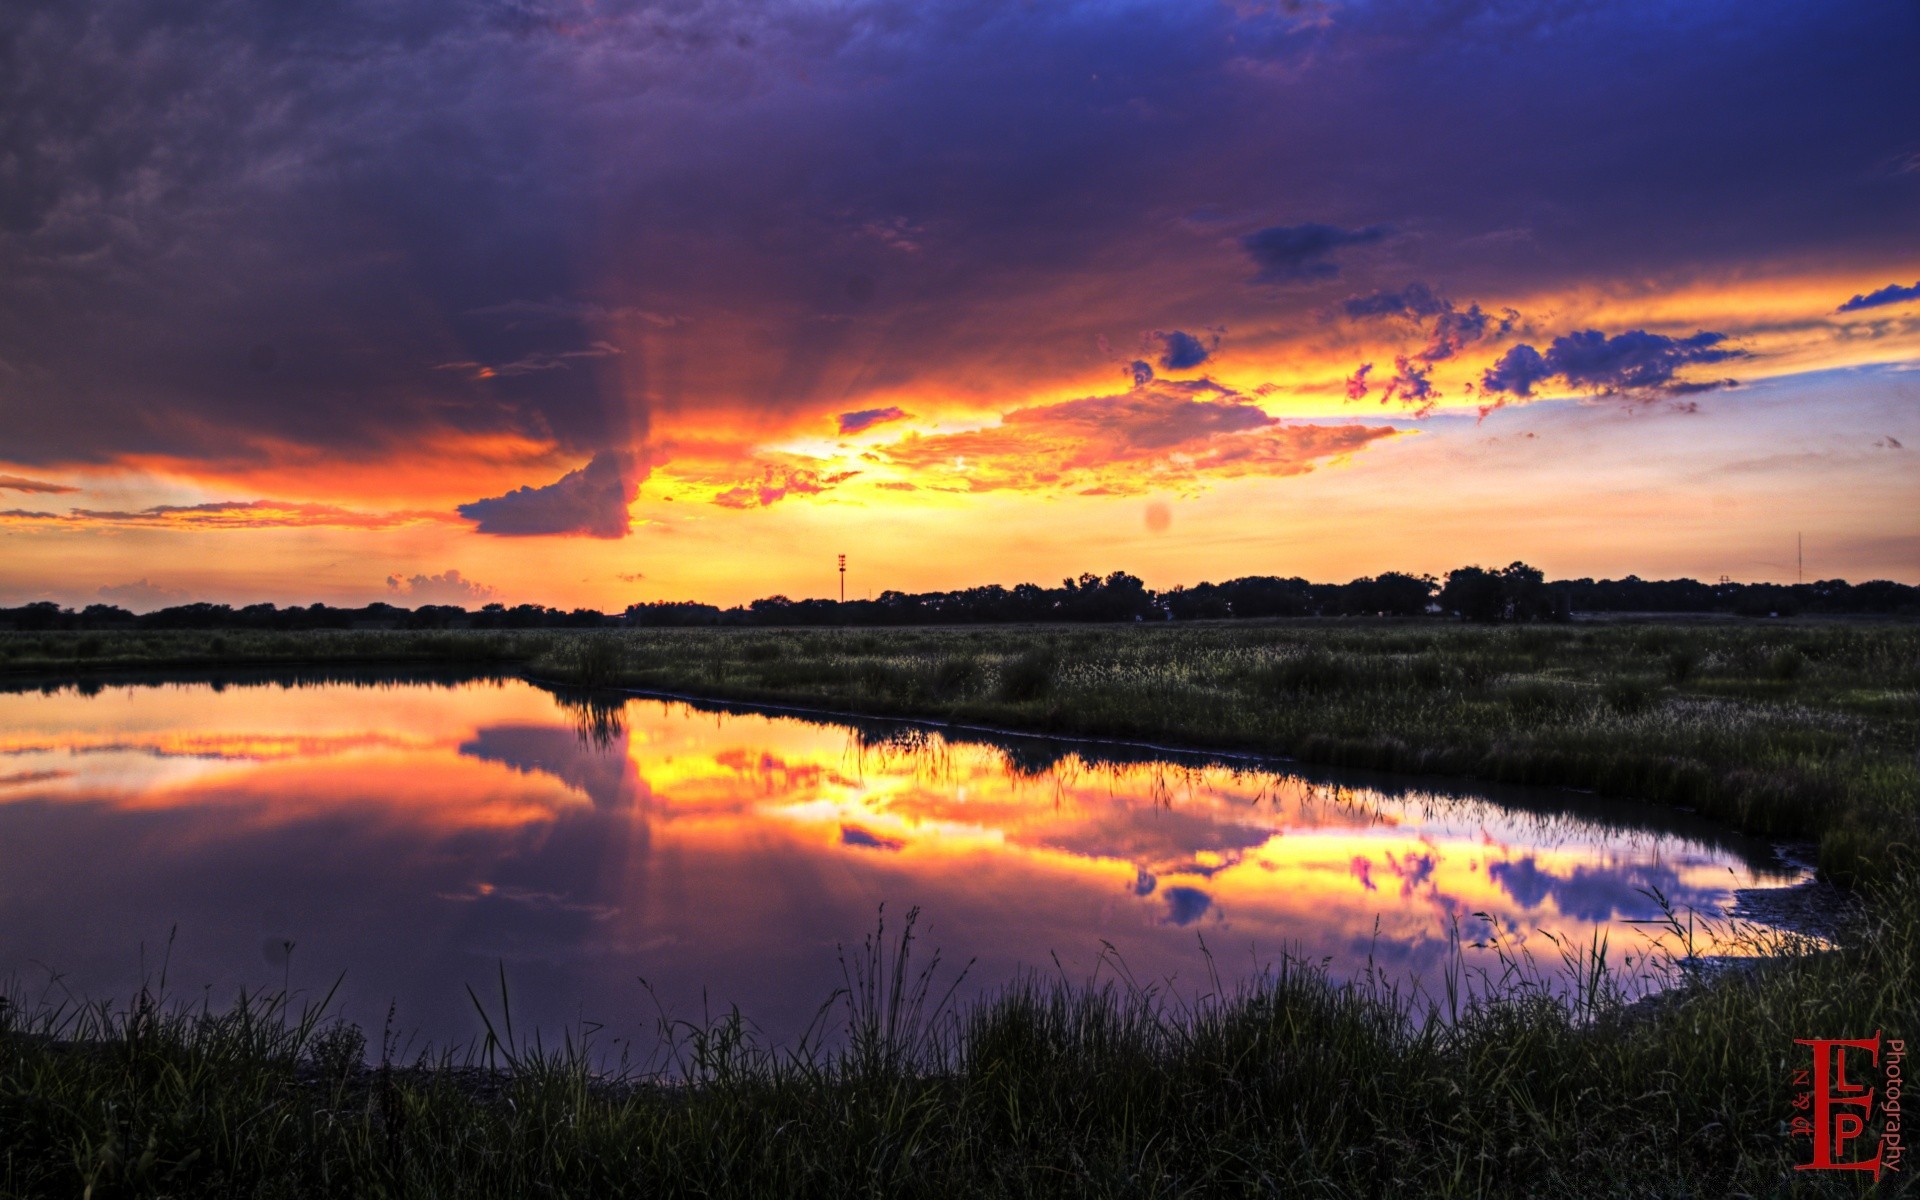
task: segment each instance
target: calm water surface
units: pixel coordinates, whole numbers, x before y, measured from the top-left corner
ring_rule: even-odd
[[[23,991],[124,997],[155,970],[173,929],[169,990],[228,997],[239,984],[322,991],[344,971],[343,1013],[378,1028],[392,1003],[401,1029],[436,1043],[468,1039],[479,1029],[464,984],[493,994],[504,963],[518,1026],[552,1031],[586,1022],[644,1035],[657,1012],[640,978],[677,1017],[736,1004],[774,1038],[791,1038],[842,980],[835,946],[859,944],[884,902],[892,919],[918,904],[925,941],[953,965],[975,960],[966,990],[988,989],[1034,967],[1085,980],[1105,951],[1138,978],[1200,988],[1208,977],[1202,941],[1223,977],[1246,976],[1290,950],[1352,975],[1371,958],[1395,978],[1437,983],[1455,921],[1469,939],[1486,934],[1490,913],[1512,944],[1557,959],[1548,932],[1584,942],[1604,928],[1618,954],[1644,947],[1656,889],[1678,908],[1722,913],[1738,888],[1798,882],[1765,848],[1680,813],[1574,795],[1267,769],[1066,743],[958,741],[900,726],[851,726],[634,698],[589,720],[548,692],[516,679],[451,684],[147,685],[0,695],[0,973]]]

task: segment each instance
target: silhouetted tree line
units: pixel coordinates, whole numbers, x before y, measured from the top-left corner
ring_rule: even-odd
[[[17,631],[227,629],[294,631],[355,628],[446,629],[610,628],[617,627],[899,625],[1031,622],[1109,622],[1356,615],[1439,616],[1484,622],[1565,620],[1574,612],[1721,613],[1759,616],[1920,613],[1920,587],[1881,580],[1854,585],[1838,579],[1800,585],[1705,583],[1693,580],[1545,580],[1541,571],[1519,562],[1500,569],[1461,567],[1441,579],[1390,572],[1341,584],[1312,583],[1299,577],[1255,576],[1154,592],[1129,573],[1084,574],[1052,588],[1023,584],[913,594],[890,590],[868,601],[793,600],[779,594],[732,608],[689,602],[642,602],[617,613],[494,603],[475,610],[434,604],[411,610],[379,602],[360,607],[188,604],[142,614],[100,603],[76,610],[45,601],[0,611],[0,628]]]

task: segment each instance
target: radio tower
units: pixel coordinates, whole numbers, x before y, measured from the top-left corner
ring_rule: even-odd
[[[838,570],[840,578],[840,603],[845,604],[845,589],[846,555],[843,553],[838,555]]]
[[[1804,551],[1803,534],[1796,532],[1796,584],[1804,584]]]

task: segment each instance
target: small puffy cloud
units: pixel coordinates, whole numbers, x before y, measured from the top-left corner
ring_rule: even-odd
[[[1482,375],[1483,390],[1531,397],[1535,387],[1557,376],[1570,388],[1606,394],[1633,393],[1680,394],[1720,386],[1724,380],[1701,384],[1677,380],[1674,375],[1684,367],[1746,357],[1746,352],[1725,346],[1726,334],[1702,331],[1681,339],[1634,329],[1611,337],[1597,330],[1585,330],[1557,337],[1544,354],[1527,344],[1516,345]]]
[[[648,470],[633,454],[604,450],[582,467],[543,487],[524,486],[497,497],[478,500],[457,506],[458,515],[476,523],[476,532],[505,536],[577,535],[611,539],[626,537],[630,531],[629,509]]]
[[[1395,358],[1396,375],[1387,383],[1381,402],[1385,404],[1397,400],[1415,407],[1421,416],[1430,411],[1441,396],[1430,383],[1429,369],[1424,369],[1405,356]]]
[[[900,407],[889,407],[846,412],[838,415],[838,431],[843,436],[855,434],[880,425],[905,419],[910,415]]]
[[[8,474],[0,474],[0,490],[10,490],[24,493],[45,494],[57,494],[78,492],[79,488]]]
[[[1534,346],[1521,344],[1513,347],[1483,374],[1482,386],[1485,391],[1511,393],[1523,396],[1531,396],[1533,387],[1551,377],[1556,372]]]
[[[1151,337],[1161,343],[1162,349],[1157,361],[1160,367],[1167,370],[1188,370],[1204,364],[1218,347],[1220,339],[1216,333],[1206,340],[1184,331],[1154,331]]]
[[[1133,360],[1123,372],[1130,377],[1135,387],[1142,387],[1152,382],[1156,376],[1151,364],[1143,360]]]
[[[1334,252],[1346,247],[1379,242],[1394,232],[1391,226],[1377,225],[1352,230],[1318,223],[1307,223],[1293,226],[1273,226],[1245,235],[1240,239],[1242,248],[1259,270],[1254,278],[1257,283],[1281,283],[1333,278],[1339,274],[1339,266],[1331,259]]]
[[[458,569],[450,569],[439,575],[416,574],[410,577],[387,576],[386,584],[389,594],[416,605],[455,605],[463,607],[486,604],[496,598],[497,588],[463,577]]]
[[[1858,311],[1902,303],[1920,298],[1920,280],[1910,286],[1891,284],[1870,293],[1856,295],[1841,305],[1836,311],[1842,313]]]
[[[1414,318],[1426,318],[1450,311],[1453,307],[1451,301],[1437,294],[1426,283],[1414,282],[1401,289],[1379,291],[1367,296],[1349,297],[1342,306],[1347,316],[1356,319],[1396,316]]]
[[[138,612],[150,611],[185,602],[188,594],[182,589],[154,583],[143,577],[137,581],[100,587],[96,592],[102,602]]]

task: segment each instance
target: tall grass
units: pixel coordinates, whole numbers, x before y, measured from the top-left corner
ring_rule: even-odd
[[[838,1033],[782,1049],[764,1045],[737,1011],[699,1025],[662,1020],[660,1046],[649,1065],[604,1071],[590,1030],[548,1047],[514,1033],[508,996],[476,1001],[489,1025],[480,1044],[397,1062],[391,1036],[370,1064],[363,1032],[328,1022],[323,1005],[296,1007],[286,995],[246,996],[224,1010],[176,1004],[147,991],[125,1008],[10,997],[0,1010],[0,1185],[8,1195],[1149,1196],[1181,1195],[1686,1196],[1861,1194],[1856,1185],[1793,1172],[1805,1150],[1786,1135],[1797,1038],[1820,1032],[1914,1028],[1920,891],[1902,875],[1829,952],[1790,939],[1753,946],[1774,953],[1765,969],[1701,975],[1678,936],[1664,944],[1658,969],[1701,976],[1665,1003],[1638,1003],[1604,947],[1568,947],[1557,965],[1511,955],[1476,979],[1457,967],[1429,992],[1391,983],[1382,972],[1335,984],[1318,964],[1287,959],[1252,980],[1183,998],[1133,979],[1117,961],[1085,983],[1033,976],[977,1003],[956,1007],[935,963],[916,960],[912,924],[843,955],[845,985],[822,1012]]]

